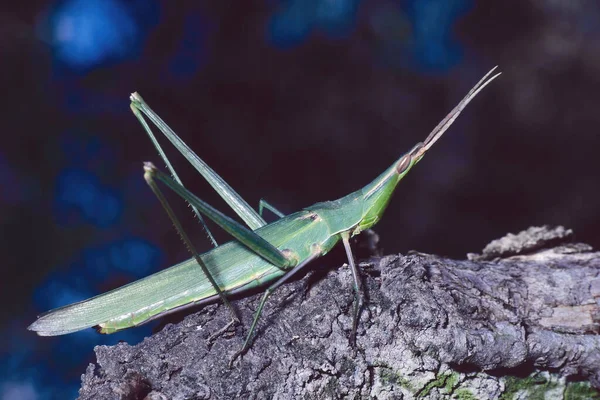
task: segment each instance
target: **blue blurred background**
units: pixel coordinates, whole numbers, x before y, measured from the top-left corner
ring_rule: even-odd
[[[104,292],[189,257],[142,177],[142,161],[161,161],[129,109],[128,94],[137,90],[189,145],[253,205],[263,197],[287,214],[318,201],[338,198],[364,185],[428,133],[486,71],[498,63],[505,74],[481,94],[424,161],[402,183],[382,222],[376,226],[384,253],[405,252],[412,249],[460,258],[481,249],[490,240],[534,225],[559,223],[575,230],[577,240],[600,245],[600,160],[596,155],[600,145],[600,5],[596,2],[559,2],[548,0],[378,0],[184,1],[130,0],[35,0],[0,8],[0,116],[2,123],[0,146],[0,255],[3,262],[0,299],[0,397],[4,399],[74,398],[87,363],[94,361],[93,346],[121,341],[137,343],[157,328],[156,323],[104,337],[91,330],[57,338],[40,338],[24,329],[40,312]],[[200,196],[226,212],[228,208],[178,155],[168,148],[185,183]],[[184,204],[173,198],[191,236],[204,251],[210,246]],[[343,253],[334,253],[322,266],[343,263]],[[215,231],[221,243],[228,237]]]

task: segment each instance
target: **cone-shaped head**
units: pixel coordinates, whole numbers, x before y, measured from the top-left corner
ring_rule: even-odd
[[[355,233],[356,234],[371,227],[378,222],[386,208],[393,194],[398,183],[422,157],[424,154],[419,154],[425,144],[419,143],[413,147],[413,149],[401,157],[383,173],[361,190],[363,202],[363,217]]]

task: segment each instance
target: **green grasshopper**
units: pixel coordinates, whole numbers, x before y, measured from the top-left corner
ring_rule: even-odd
[[[246,351],[250,346],[256,326],[269,295],[312,261],[326,254],[339,242],[343,243],[353,276],[354,304],[350,344],[354,345],[362,299],[359,275],[351,249],[349,239],[376,224],[380,219],[398,183],[424,155],[451,125],[466,106],[482,89],[501,73],[492,74],[495,67],[479,81],[450,113],[437,125],[424,142],[417,144],[374,180],[363,188],[337,200],[318,203],[286,216],[261,199],[258,213],[252,208],[215,172],[192,151],[143,100],[136,92],[131,95],[131,108],[166,164],[173,178],[160,171],[151,163],[144,163],[145,179],[162,204],[193,257],[188,260],[144,278],[87,300],[64,306],[40,315],[28,328],[42,336],[61,335],[92,327],[107,334],[138,325],[175,311],[220,299],[230,309],[232,321],[210,338],[215,337],[240,320],[227,298],[232,295],[270,284],[263,295],[244,343],[234,358]],[[159,129],[200,173],[245,223],[247,227],[228,217],[187,190],[183,185],[153,133],[144,116],[156,125]],[[215,248],[201,255],[197,252],[158,186],[158,180],[188,202],[208,233]],[[200,215],[206,216],[236,239],[218,246]],[[262,217],[265,208],[280,218],[268,225]]]

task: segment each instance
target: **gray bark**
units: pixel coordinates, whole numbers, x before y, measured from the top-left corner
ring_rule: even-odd
[[[531,228],[517,235],[509,235],[488,245],[481,255],[469,254],[469,260],[455,260],[419,253],[376,258],[360,264],[367,300],[362,312],[355,354],[348,344],[353,297],[351,273],[347,267],[332,270],[322,279],[306,278],[281,287],[269,300],[252,348],[229,369],[228,360],[242,345],[245,331],[241,328],[209,345],[206,338],[230,321],[226,307],[214,305],[206,307],[175,325],[170,324],[138,345],[96,346],[97,364],[91,364],[82,378],[81,399],[130,399],[315,398],[445,398],[478,399],[520,398],[543,394],[547,398],[593,398],[600,386],[600,254],[584,244],[570,243],[572,232],[559,228]],[[250,322],[260,294],[235,302],[245,324]]]

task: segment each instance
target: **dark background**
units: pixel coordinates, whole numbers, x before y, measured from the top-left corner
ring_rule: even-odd
[[[419,0],[391,1],[325,0],[247,1],[66,0],[62,1],[29,1],[0,10],[0,253],[3,275],[0,296],[0,397],[4,399],[74,398],[84,366],[93,360],[93,345],[122,341],[136,342],[151,333],[152,325],[102,337],[91,330],[58,338],[41,338],[25,330],[39,312],[98,294],[189,257],[143,179],[142,161],[162,162],[129,109],[128,94],[136,90],[206,162],[227,180],[252,206],[263,197],[287,214],[318,201],[336,199],[366,184],[427,134],[489,69],[498,64],[503,75],[479,95],[425,159],[403,180],[382,221],[376,226],[384,253],[405,252],[412,249],[460,258],[508,232],[517,232],[532,225],[559,224],[575,230],[576,239],[599,247],[600,159],[600,4],[596,0],[564,2],[548,0]],[[171,147],[165,145],[184,181],[195,193],[229,214],[230,210]],[[198,247],[206,251],[208,244],[183,203],[171,197]],[[319,265],[336,265],[344,259],[334,252],[331,262]],[[220,242],[228,237],[218,232]]]

